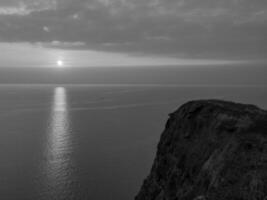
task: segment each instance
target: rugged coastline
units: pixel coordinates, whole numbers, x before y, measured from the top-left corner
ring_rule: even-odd
[[[267,200],[267,112],[255,106],[217,100],[200,100],[189,102],[183,105],[176,111],[170,115],[165,128],[158,145],[157,152],[150,174],[145,180],[135,200],[204,200],[208,199],[215,200]]]

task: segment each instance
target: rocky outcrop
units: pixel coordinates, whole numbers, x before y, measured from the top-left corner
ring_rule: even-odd
[[[178,110],[171,114],[159,143],[155,160],[149,176],[145,180],[136,200],[267,200],[267,112],[252,105],[247,105],[221,101],[217,100],[202,100],[189,102],[180,107]]]

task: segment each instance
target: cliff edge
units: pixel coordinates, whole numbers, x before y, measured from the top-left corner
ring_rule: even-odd
[[[216,100],[202,100],[198,101],[192,101],[185,104],[176,111],[170,115],[165,128],[158,145],[157,152],[150,174],[145,180],[142,187],[135,200],[267,200],[267,112],[254,106]]]

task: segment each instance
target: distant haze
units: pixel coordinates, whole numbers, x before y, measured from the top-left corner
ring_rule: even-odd
[[[46,68],[34,68],[30,67],[26,68],[22,68],[10,67],[0,68],[0,83],[22,83],[27,84],[31,83],[44,84],[168,84],[191,85],[267,85],[267,73],[265,65],[257,65],[234,65],[230,66],[226,65],[210,66],[177,66],[139,67],[101,67],[79,68],[70,68],[62,69],[56,68],[52,69]]]

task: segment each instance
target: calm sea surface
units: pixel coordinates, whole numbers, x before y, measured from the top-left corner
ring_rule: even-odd
[[[267,88],[263,86],[219,86],[215,87],[201,86],[190,86],[114,85],[81,85],[77,86],[57,85],[0,85],[0,199],[7,200],[64,200],[68,199],[117,200],[129,200],[134,198],[151,167],[160,135],[163,129],[169,113],[173,111],[188,100],[199,99],[216,98],[254,104],[267,109]]]

